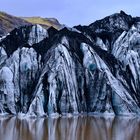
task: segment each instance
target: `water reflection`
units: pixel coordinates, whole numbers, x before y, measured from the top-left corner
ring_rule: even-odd
[[[55,119],[47,118],[49,119],[44,118],[36,119],[19,119],[15,117],[3,117],[5,118],[0,118],[0,140],[136,140],[140,139],[140,120],[139,118],[117,117],[113,118],[113,117],[106,118],[102,117],[88,117],[66,118],[61,118]]]

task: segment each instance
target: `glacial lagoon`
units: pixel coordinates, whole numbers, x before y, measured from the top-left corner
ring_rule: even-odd
[[[139,140],[140,138],[140,118],[136,117],[115,117],[111,116],[107,117],[99,116],[88,116],[90,117],[84,116],[79,117],[63,118],[25,118],[9,117],[4,116],[6,117],[0,117],[0,140]]]

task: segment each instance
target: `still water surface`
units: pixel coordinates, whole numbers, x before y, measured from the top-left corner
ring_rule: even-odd
[[[62,118],[54,119],[50,118],[30,119],[21,119],[14,117],[0,117],[0,140],[140,140],[140,118],[118,117],[86,117],[66,118]]]

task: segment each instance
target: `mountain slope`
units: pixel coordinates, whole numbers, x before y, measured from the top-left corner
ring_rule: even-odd
[[[63,27],[58,21],[59,20],[57,20],[53,18],[49,18],[33,17],[16,17],[12,15],[10,15],[4,12],[0,12],[0,37],[5,35],[14,29],[19,27],[33,24],[39,24],[43,26],[43,27],[48,29],[48,28],[52,26],[53,27],[57,29],[59,29]]]
[[[88,26],[76,26],[73,28],[64,28],[59,31],[52,27],[46,30],[46,29],[39,25],[31,25],[18,28],[9,33],[5,38],[0,41],[0,113],[17,114],[22,113],[31,116],[46,116],[71,115],[87,113],[88,114],[97,114],[130,115],[130,114],[139,115],[140,111],[140,65],[140,44],[139,40],[140,36],[140,25],[139,18],[134,18],[121,11],[121,12],[107,17]]]
[[[52,18],[48,18],[34,17],[22,17],[23,20],[24,18],[24,20],[33,24],[39,24],[43,26],[44,28],[48,28],[52,26],[53,27],[57,29],[59,29],[63,26],[57,21],[59,20]]]
[[[11,31],[15,28],[16,28],[20,26],[28,25],[31,24],[26,21],[16,17],[3,12],[0,12],[0,36],[6,35],[7,33]]]

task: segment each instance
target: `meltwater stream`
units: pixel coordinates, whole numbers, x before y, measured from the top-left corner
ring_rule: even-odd
[[[34,118],[26,119],[20,119],[16,117],[1,117],[0,120],[0,140],[139,140],[140,138],[140,118],[118,117],[95,117],[91,116],[93,117],[87,117],[65,118],[60,118],[54,119],[50,118],[46,118],[32,119]]]

